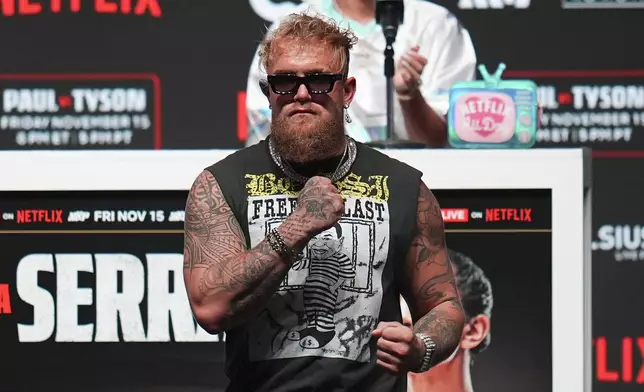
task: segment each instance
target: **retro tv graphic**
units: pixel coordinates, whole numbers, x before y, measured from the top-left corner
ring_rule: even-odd
[[[455,83],[450,90],[450,111],[448,115],[448,133],[450,145],[455,148],[529,148],[534,145],[539,125],[539,106],[537,100],[537,86],[534,82],[527,80],[502,80],[501,76],[507,66],[501,62],[494,75],[490,75],[484,65],[479,65],[478,69],[482,76],[483,80]]]

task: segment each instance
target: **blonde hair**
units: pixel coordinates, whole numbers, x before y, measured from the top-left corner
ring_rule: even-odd
[[[308,45],[328,45],[333,49],[334,53],[332,61],[340,64],[342,71],[346,78],[348,72],[350,51],[357,42],[357,38],[352,31],[341,27],[332,20],[323,16],[305,12],[289,15],[283,19],[277,28],[268,33],[260,45],[259,53],[260,63],[265,71],[269,69],[272,56],[276,50],[277,44],[282,41],[292,41]]]

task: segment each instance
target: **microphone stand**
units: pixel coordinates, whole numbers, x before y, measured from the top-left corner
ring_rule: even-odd
[[[403,23],[404,17],[404,4],[402,0],[376,0],[376,20],[382,27],[386,42],[386,46],[384,52],[385,59],[384,64],[384,75],[386,79],[386,112],[387,116],[386,135],[384,140],[370,142],[366,144],[372,147],[385,149],[392,148],[426,148],[426,144],[405,140],[394,140],[394,84],[393,80],[395,72],[394,59],[394,52],[393,45],[397,37],[398,26]]]

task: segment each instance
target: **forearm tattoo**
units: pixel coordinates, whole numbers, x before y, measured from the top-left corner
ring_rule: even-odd
[[[186,206],[184,243],[184,271],[190,275],[189,283],[197,286],[199,298],[204,299],[212,296],[223,295],[230,300],[230,311],[226,318],[231,322],[244,317],[258,309],[273,294],[288,270],[287,266],[265,240],[250,250],[246,251],[244,234],[231,209],[228,205],[217,182],[211,173],[204,171],[196,180],[189,194]]]
[[[436,345],[436,349],[432,361],[432,365],[442,362],[450,356],[457,347],[460,341],[463,325],[463,311],[459,299],[452,299],[442,303],[433,309],[414,324],[414,331],[426,334],[432,338]]]
[[[408,269],[407,276],[412,280],[412,291],[413,305],[416,314],[423,315],[414,325],[414,331],[425,333],[433,339],[437,346],[434,358],[439,362],[447,358],[458,345],[462,331],[464,320],[463,310],[459,298],[451,265],[446,247],[443,221],[440,207],[434,195],[425,185],[421,184],[418,202],[417,229],[412,241],[407,263]]]

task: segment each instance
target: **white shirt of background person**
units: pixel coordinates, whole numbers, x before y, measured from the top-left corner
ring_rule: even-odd
[[[426,102],[444,121],[449,105],[448,96],[449,88],[456,82],[474,79],[477,58],[470,36],[451,13],[441,6],[422,0],[404,0],[405,5],[404,22],[399,28],[394,45],[394,59],[397,65],[401,56],[418,46],[418,53],[428,60],[421,76],[419,90]],[[365,25],[345,18],[337,9],[333,0],[304,0],[299,6],[279,8],[286,14],[302,12],[319,13],[331,18],[344,27],[350,27],[359,39],[351,54],[349,74],[356,78],[358,84],[355,98],[348,110],[352,123],[345,122],[346,133],[361,143],[386,139],[386,79],[384,75],[384,51],[386,44],[382,30],[375,20]],[[258,83],[267,77],[259,63],[259,54],[257,49],[249,71],[247,86],[248,137],[245,146],[253,145],[266,137],[270,132],[271,113],[266,96],[262,92]],[[394,94],[394,139],[410,140],[399,101]],[[279,16],[270,27],[269,32],[277,27],[280,21]],[[250,0],[253,8],[259,7],[262,1]],[[267,9],[266,14],[275,15],[276,8],[271,10]]]

